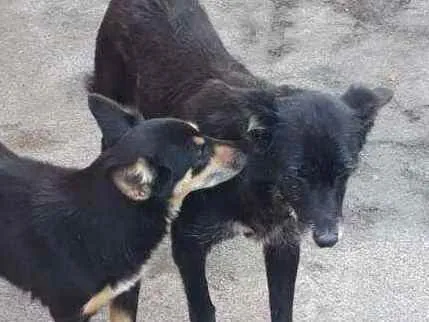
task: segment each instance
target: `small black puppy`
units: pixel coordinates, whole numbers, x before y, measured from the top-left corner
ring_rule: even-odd
[[[96,119],[105,139],[106,149],[89,167],[81,170],[58,167],[16,155],[0,144],[0,275],[25,291],[29,291],[48,307],[55,321],[86,321],[102,306],[118,295],[132,287],[141,278],[142,266],[165,234],[167,221],[179,208],[184,197],[193,190],[209,187],[231,178],[241,170],[245,161],[243,154],[230,144],[202,136],[195,127],[183,121],[171,119],[157,119],[141,121],[123,112],[114,102],[97,95],[89,95],[89,106]],[[119,319],[121,312],[112,310],[112,319]]]
[[[95,57],[95,72],[88,89],[135,107],[146,117],[175,117],[196,122],[203,133],[222,139],[241,139],[249,143],[248,164],[238,177],[215,188],[191,194],[184,203],[180,216],[174,222],[172,232],[174,258],[182,276],[188,300],[190,319],[194,322],[215,322],[215,310],[209,296],[205,274],[205,260],[211,246],[240,232],[263,242],[267,273],[272,321],[291,321],[295,282],[299,259],[299,232],[302,226],[312,229],[314,241],[321,247],[332,247],[339,239],[338,224],[342,215],[342,204],[348,178],[357,165],[359,153],[372,126],[379,108],[389,102],[393,94],[391,90],[384,88],[371,89],[361,86],[351,86],[340,98],[313,91],[274,85],[253,75],[247,68],[228,53],[204,11],[197,0],[112,0],[98,32]],[[116,305],[126,307],[129,321],[135,320],[137,292],[136,288],[125,296],[118,298]]]

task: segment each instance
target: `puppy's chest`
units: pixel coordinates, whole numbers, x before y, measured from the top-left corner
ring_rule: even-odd
[[[151,258],[154,258],[153,253],[158,247],[161,242],[161,240],[151,251],[144,259],[139,265],[134,265],[134,269],[128,270],[127,269],[127,273],[114,280],[109,283],[102,289],[97,293],[93,295],[90,299],[83,307],[83,313],[86,315],[92,315],[96,313],[105,305],[121,294],[131,289],[143,278],[145,278],[150,275],[151,263]]]
[[[150,270],[152,266],[152,262],[156,255],[156,253],[154,257],[154,252],[157,252],[159,245],[165,237],[165,234],[160,241],[152,248],[150,253],[139,265],[135,267],[135,269],[132,273],[122,277],[115,283],[113,285],[113,291],[116,296],[125,292],[132,288],[137,283],[142,279],[148,277],[150,274]]]
[[[116,284],[117,292],[121,293],[127,290],[137,283],[141,279],[147,277],[151,266],[152,258],[156,257],[156,253],[158,252],[161,245],[170,231],[172,221],[178,216],[180,209],[180,204],[177,208],[170,206],[168,210],[165,211],[163,220],[154,225],[152,232],[147,229],[145,231],[141,231],[139,242],[136,246],[134,252],[136,256],[135,261],[139,263],[134,269],[132,274],[129,274],[120,278]]]

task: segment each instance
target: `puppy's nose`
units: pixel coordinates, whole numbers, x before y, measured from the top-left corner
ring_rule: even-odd
[[[314,231],[313,234],[313,238],[316,244],[321,248],[330,247],[334,246],[338,241],[339,237],[337,231],[333,232],[328,230],[325,230],[321,232],[319,231]]]

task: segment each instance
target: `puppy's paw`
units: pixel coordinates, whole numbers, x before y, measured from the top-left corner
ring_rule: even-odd
[[[104,289],[95,295],[83,306],[82,311],[82,315],[85,316],[91,316],[95,314],[114,297],[112,289],[110,286],[106,286]]]

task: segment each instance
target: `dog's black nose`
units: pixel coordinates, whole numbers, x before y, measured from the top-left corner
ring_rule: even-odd
[[[313,234],[313,238],[316,244],[321,248],[330,247],[334,246],[338,241],[338,232],[322,231],[323,232],[314,231]]]

